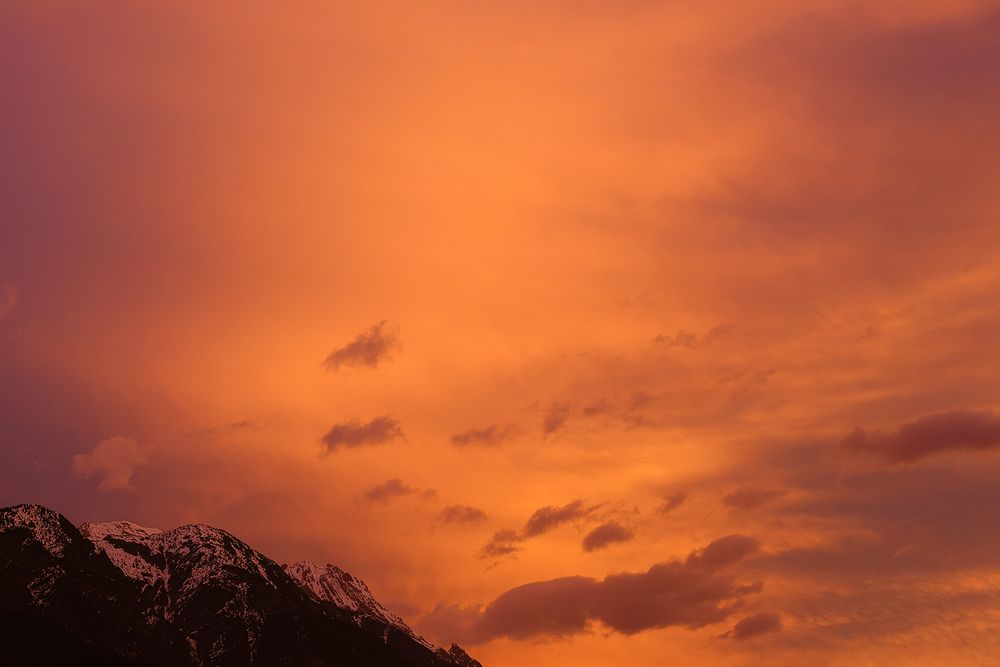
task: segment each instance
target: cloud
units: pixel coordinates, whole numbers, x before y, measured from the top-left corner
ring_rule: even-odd
[[[8,283],[0,283],[0,319],[16,306],[18,298],[18,293],[15,287]]]
[[[135,469],[148,463],[148,452],[133,439],[120,436],[115,436],[99,442],[90,453],[73,455],[71,472],[78,478],[89,478],[96,475],[100,475],[99,491],[103,493],[118,490],[136,491],[131,482]]]
[[[475,507],[464,505],[451,505],[444,508],[440,515],[441,521],[446,524],[474,524],[483,522],[487,520],[487,516],[485,512]]]
[[[451,436],[451,443],[457,446],[477,445],[492,446],[498,445],[509,437],[514,430],[510,427],[501,428],[495,425],[489,427],[477,429],[471,429]]]
[[[382,415],[374,418],[366,423],[355,420],[336,424],[321,438],[321,442],[324,447],[324,454],[330,454],[341,448],[356,448],[373,445],[383,444],[404,437],[400,423],[388,415]]]
[[[586,516],[592,512],[592,508],[584,508],[584,501],[577,499],[563,506],[546,506],[535,511],[525,524],[523,532],[525,537],[533,537],[547,532],[563,524]]]
[[[587,631],[594,621],[616,632],[629,635],[652,629],[679,626],[696,628],[724,621],[741,608],[745,597],[762,589],[761,583],[741,584],[726,569],[757,550],[758,542],[746,536],[732,535],[712,542],[703,549],[693,552],[684,560],[674,560],[654,565],[644,572],[610,574],[602,580],[581,576],[571,576],[529,583],[506,591],[484,607],[444,607],[436,609],[429,622],[438,627],[450,622],[449,632],[471,643],[477,643],[500,637],[522,640],[540,637],[564,637]]]
[[[678,491],[666,497],[662,503],[657,507],[656,511],[663,514],[669,513],[681,505],[687,498],[687,493],[680,491]]]
[[[700,335],[680,330],[673,336],[661,334],[654,337],[654,342],[658,343],[662,343],[672,347],[682,347],[688,349],[695,349],[711,342],[731,332],[732,328],[726,324],[721,324],[714,327],[704,334]]]
[[[842,448],[849,451],[860,452],[877,456],[892,464],[911,462],[940,453],[959,450],[978,451],[1000,448],[1000,415],[993,411],[953,410],[924,416],[902,425],[893,433],[883,434],[858,428],[842,441]]]
[[[715,540],[705,547],[690,553],[685,562],[688,566],[709,569],[717,569],[731,565],[743,559],[759,550],[759,542],[755,539],[744,535],[734,534]]]
[[[781,631],[782,627],[781,617],[775,614],[762,612],[740,619],[731,630],[719,638],[730,638],[739,641],[743,641],[763,634]]]
[[[750,488],[742,488],[728,494],[723,498],[723,504],[733,511],[746,511],[755,509],[785,495],[786,491],[782,490],[774,490]]]
[[[634,537],[635,531],[615,521],[609,521],[595,528],[584,537],[582,544],[584,551],[589,552],[605,548],[613,544],[630,540]]]
[[[563,506],[548,506],[537,509],[529,518],[520,532],[510,529],[498,530],[480,551],[480,557],[485,558],[504,556],[522,549],[520,544],[531,538],[544,534],[566,523],[586,517],[593,513],[596,507],[584,508],[584,500],[577,499]]]
[[[517,531],[510,529],[503,529],[495,532],[488,542],[480,549],[480,558],[496,558],[512,554],[523,549],[519,544],[525,540]]]
[[[399,478],[392,478],[367,490],[363,495],[364,500],[373,503],[385,503],[399,497],[413,494],[417,491],[406,484]]]
[[[335,371],[346,366],[376,368],[380,363],[391,360],[393,352],[401,348],[397,329],[387,327],[387,321],[383,320],[357,336],[346,345],[332,352],[325,360],[323,364],[327,371]]]
[[[605,415],[611,413],[615,407],[610,402],[603,398],[595,401],[584,406],[582,413],[585,417],[595,417]]]
[[[550,407],[543,420],[542,425],[543,435],[546,436],[553,434],[564,427],[567,420],[571,413],[571,407],[567,404],[554,404]]]

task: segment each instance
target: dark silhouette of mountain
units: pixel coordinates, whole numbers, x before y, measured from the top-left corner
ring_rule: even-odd
[[[119,666],[266,667],[272,665],[358,667],[483,667],[454,644],[449,651],[432,646],[376,600],[363,582],[334,566],[321,567],[305,562],[284,568],[225,531],[203,525],[189,525],[164,532],[121,521],[75,527],[63,516],[37,504],[0,508],[0,667],[71,665],[80,667]]]

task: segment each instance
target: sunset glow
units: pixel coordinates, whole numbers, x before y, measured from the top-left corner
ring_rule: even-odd
[[[225,528],[280,562],[334,563],[365,580],[381,601],[436,644],[459,642],[486,667],[839,666],[984,666],[1000,655],[1000,97],[1000,5],[990,0],[679,2],[365,2],[13,1],[0,5],[0,156],[0,506],[41,502],[77,522],[122,519],[164,528],[199,522]]]

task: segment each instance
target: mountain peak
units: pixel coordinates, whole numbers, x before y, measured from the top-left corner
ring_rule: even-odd
[[[146,538],[161,533],[159,529],[146,527],[127,521],[114,521],[98,523],[84,523],[79,526],[81,533],[93,541],[97,541],[109,537],[129,540]]]
[[[67,530],[72,525],[61,515],[41,505],[33,504],[22,504],[0,509],[0,531],[19,528],[31,531],[34,537],[51,555],[60,556],[72,540]]]

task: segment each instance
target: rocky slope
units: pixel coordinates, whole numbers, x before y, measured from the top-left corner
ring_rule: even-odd
[[[282,567],[225,531],[205,525],[190,525],[163,532],[122,521],[83,525],[78,529],[57,513],[35,504],[0,509],[0,665],[189,665],[196,666],[297,665],[435,667],[482,667],[460,648],[436,649],[377,601],[364,583],[334,566],[319,567],[308,562]]]

